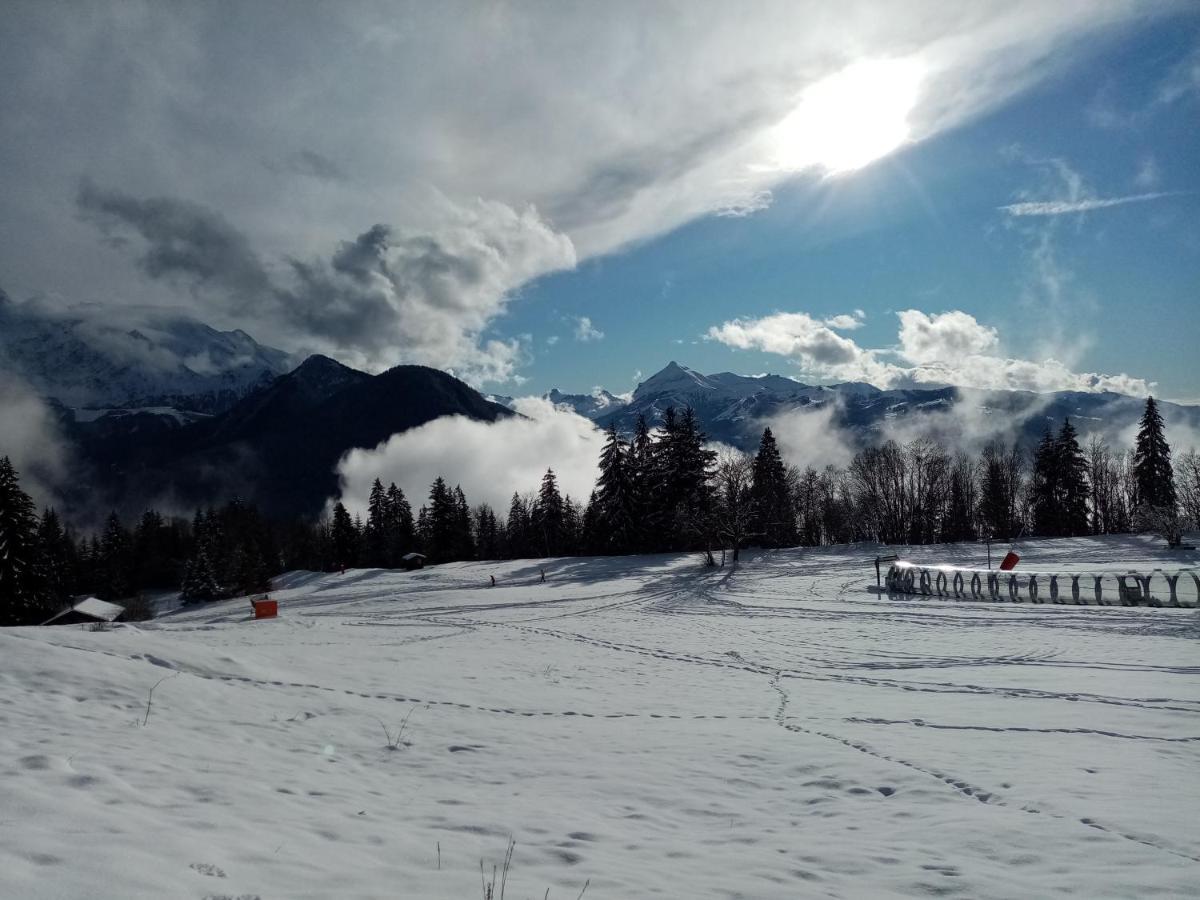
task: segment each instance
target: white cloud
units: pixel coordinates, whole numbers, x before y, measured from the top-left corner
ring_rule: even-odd
[[[62,484],[67,471],[68,452],[54,412],[25,382],[10,373],[0,370],[0,457],[8,457],[17,471],[22,489],[31,495],[37,505],[53,505],[57,490]]]
[[[1097,197],[1088,199],[1020,202],[998,207],[1012,216],[1052,216],[1085,212],[1133,203],[1149,201],[1166,197],[1177,196],[1179,192],[1153,192],[1142,194],[1103,198]]]
[[[966,355],[980,355],[994,350],[1000,341],[995,328],[982,325],[972,316],[960,311],[953,311],[932,315],[913,309],[898,312],[900,322],[899,335],[901,355],[910,362],[918,364],[958,359]]]
[[[594,326],[589,316],[577,317],[574,333],[575,340],[581,342],[589,342],[602,340],[606,335]]]
[[[425,503],[431,483],[440,475],[451,485],[460,484],[470,504],[485,502],[504,515],[512,494],[536,491],[547,468],[554,469],[561,491],[584,503],[594,486],[604,435],[588,420],[539,398],[526,397],[514,400],[514,408],[522,415],[488,423],[460,417],[444,417],[393,437],[373,449],[352,449],[338,464],[342,501],[351,509],[364,510],[373,480],[378,477],[386,484],[394,481],[402,488],[415,510]]]
[[[1161,181],[1161,172],[1157,161],[1153,155],[1147,155],[1141,161],[1134,179],[1134,183],[1137,187],[1148,190],[1157,186]]]
[[[324,328],[325,349],[353,364],[385,365],[401,358],[449,364],[476,379],[506,378],[523,356],[513,341],[487,337],[517,286],[542,274],[642,241],[706,214],[746,215],[770,203],[770,191],[797,170],[854,166],[906,142],[922,141],[985,113],[1057,70],[1084,39],[1148,13],[1128,0],[992,0],[950,6],[939,0],[766,3],[749,16],[739,4],[701,0],[681,6],[627,1],[590,14],[571,4],[253,5],[235,22],[214,5],[147,4],[130,16],[123,4],[94,5],[87,16],[64,16],[51,4],[19,4],[8,13],[0,50],[12,74],[0,101],[4,121],[23,122],[22,141],[3,148],[6,202],[0,210],[0,268],[17,294],[53,291],[75,300],[94,297],[181,305],[222,327],[243,327],[268,344],[290,347]],[[223,303],[187,284],[148,283],[138,268],[117,266],[64,198],[81,172],[123,195],[200,200],[247,237],[277,288],[283,259],[310,261],[313,288],[334,291],[329,309],[254,302],[232,289]],[[376,335],[330,336],[347,327],[345,279],[312,262],[377,221],[392,227],[396,270],[416,281],[397,284],[378,271],[358,286],[394,313]],[[480,268],[478,283],[443,274],[409,242],[425,236],[454,245],[456,257]]]
[[[1125,374],[1112,375],[1074,371],[1052,355],[1034,360],[1002,356],[999,332],[960,310],[931,314],[912,309],[899,311],[899,345],[891,348],[864,348],[805,313],[779,313],[760,318],[735,319],[709,329],[706,337],[735,348],[757,350],[789,357],[805,375],[842,381],[865,381],[884,389],[914,385],[951,385],[989,390],[1066,391],[1110,391],[1137,396],[1149,395],[1154,383]]]

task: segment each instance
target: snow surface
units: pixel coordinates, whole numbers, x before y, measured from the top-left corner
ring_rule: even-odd
[[[0,897],[472,898],[515,838],[507,898],[602,898],[1200,896],[1200,617],[1190,610],[982,604],[889,598],[874,593],[873,547],[746,553],[740,567],[706,572],[694,555],[455,564],[412,572],[291,573],[278,581],[279,619],[253,622],[245,599],[173,613],[153,623],[96,633],[71,626],[0,631]],[[1196,564],[1196,553],[1170,553],[1146,538],[1024,542],[1021,563],[1056,569]],[[916,547],[904,554],[918,562],[979,563],[982,547]],[[397,750],[386,748],[408,715]]]

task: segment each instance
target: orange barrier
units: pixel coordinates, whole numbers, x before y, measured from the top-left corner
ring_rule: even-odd
[[[278,611],[276,600],[263,599],[265,600],[253,601],[254,614],[255,619],[261,619],[277,617]]]
[[[999,566],[999,571],[1010,571],[1015,568],[1020,558],[1019,555],[1012,551],[1009,551],[1005,556]]]

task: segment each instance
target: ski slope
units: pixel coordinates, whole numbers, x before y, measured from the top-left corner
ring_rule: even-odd
[[[280,619],[252,622],[245,600],[177,611],[146,625],[93,633],[73,626],[0,631],[0,896],[19,898],[474,898],[515,839],[505,896],[511,900],[633,898],[1200,896],[1200,615],[1181,609],[993,605],[876,596],[873,546],[746,553],[739,567],[705,571],[695,555],[456,564],[415,572],[290,573],[277,582]],[[1197,565],[1196,552],[1170,553],[1148,538],[1121,537],[1024,542],[1022,565],[1059,570]],[[979,546],[916,547],[906,556],[920,562],[981,563]],[[386,747],[409,717],[396,750]]]

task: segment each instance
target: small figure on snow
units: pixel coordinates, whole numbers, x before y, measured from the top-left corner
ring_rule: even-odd
[[[544,569],[539,569],[540,573],[540,580],[543,584],[546,580],[546,575]]]
[[[495,588],[496,584],[495,576],[491,574],[490,579],[491,579],[490,586]]]

